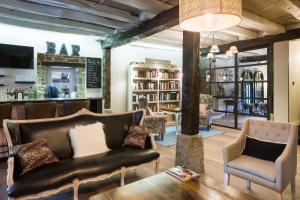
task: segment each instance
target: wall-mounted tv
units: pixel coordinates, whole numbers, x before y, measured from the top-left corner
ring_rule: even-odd
[[[0,44],[0,68],[8,68],[27,69],[33,69],[34,67],[34,63],[33,65],[34,59],[34,48],[32,47],[24,46],[12,45],[4,44]]]

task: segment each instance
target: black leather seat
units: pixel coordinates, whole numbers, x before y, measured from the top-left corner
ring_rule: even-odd
[[[79,179],[85,179],[90,178],[115,171],[124,166],[128,167],[141,164],[147,162],[149,162],[159,157],[159,153],[152,149],[123,148],[122,149],[112,150],[108,152],[81,158],[74,158],[68,159],[36,169],[21,177],[15,178],[15,182],[13,186],[8,189],[8,195],[10,196],[19,197],[28,194],[32,194],[41,192],[45,190],[54,189],[61,185],[72,183],[75,177]]]
[[[123,158],[125,159],[124,163],[125,167],[135,166],[140,164],[152,161],[158,158],[159,157],[159,153],[155,150],[151,149],[141,149],[133,148],[129,148],[124,152],[124,156]]]

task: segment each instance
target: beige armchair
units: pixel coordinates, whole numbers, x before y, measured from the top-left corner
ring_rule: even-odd
[[[297,126],[290,124],[267,121],[247,119],[245,122],[241,133],[235,142],[224,147],[223,151],[224,161],[224,170],[225,176],[224,178],[225,184],[229,185],[230,181],[230,175],[234,175],[243,179],[247,180],[245,184],[249,190],[251,182],[255,183],[276,191],[279,199],[283,199],[282,193],[288,185],[291,184],[292,199],[296,200],[295,181],[297,162]],[[267,141],[277,143],[284,143],[286,145],[281,155],[277,158],[275,162],[259,159],[251,156],[241,155],[244,149],[247,136],[264,141]]]

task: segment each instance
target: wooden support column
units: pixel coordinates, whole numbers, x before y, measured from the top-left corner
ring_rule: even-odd
[[[200,71],[199,66],[200,56],[199,52],[200,46],[200,33],[189,32],[187,31],[183,31],[183,65],[182,94],[182,134],[189,135],[193,135],[198,134],[199,130],[199,101],[200,89],[199,85],[200,79]]]
[[[176,158],[175,165],[181,165],[199,173],[204,173],[204,158],[203,141],[201,136],[199,133],[199,117],[200,75],[200,70],[199,66],[200,56],[199,52],[200,48],[200,33],[198,33],[183,31],[183,64],[182,95],[182,126],[181,133],[177,137],[176,154]]]
[[[111,48],[103,48],[103,93],[104,105],[104,109],[110,109],[111,107]]]

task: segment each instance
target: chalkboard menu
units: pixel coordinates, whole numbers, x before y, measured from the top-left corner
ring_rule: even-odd
[[[87,88],[101,88],[101,79],[102,81],[101,72],[101,59],[99,58],[93,58],[87,57],[86,61],[87,73]]]

